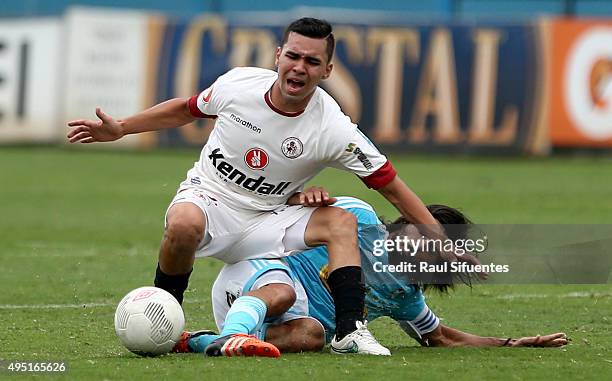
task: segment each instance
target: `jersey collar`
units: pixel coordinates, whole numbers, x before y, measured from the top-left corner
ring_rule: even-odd
[[[264,99],[269,108],[273,110],[275,112],[281,115],[288,117],[296,117],[302,114],[305,110],[306,109],[296,112],[286,112],[276,107],[272,102],[270,98],[271,88],[264,94]]]

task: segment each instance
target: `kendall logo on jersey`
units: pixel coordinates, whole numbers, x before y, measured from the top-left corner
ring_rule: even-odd
[[[217,169],[219,174],[223,177],[224,181],[231,181],[245,189],[256,193],[274,195],[283,195],[283,193],[292,182],[282,182],[275,184],[265,182],[266,177],[262,176],[255,178],[247,177],[247,175],[236,168],[226,161],[224,155],[221,153],[220,148],[215,148],[208,157],[211,161],[212,165]],[[267,153],[266,155],[266,166],[267,164]],[[261,161],[263,156],[259,156]],[[262,149],[261,153],[265,153]]]
[[[245,162],[247,166],[251,169],[256,170],[263,170],[267,166],[269,161],[267,153],[263,149],[257,148],[250,148],[246,153],[244,157]]]

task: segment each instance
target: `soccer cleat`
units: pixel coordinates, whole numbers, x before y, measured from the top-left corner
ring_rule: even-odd
[[[388,356],[391,355],[390,351],[379,343],[369,331],[367,328],[367,322],[363,323],[357,320],[356,325],[357,329],[351,333],[347,335],[341,340],[337,341],[335,335],[332,340],[331,345],[331,352],[335,354],[348,354],[355,353],[359,354],[380,355]]]
[[[230,357],[235,356],[246,356],[269,357],[280,358],[280,351],[273,344],[257,339],[255,336],[243,334],[235,334],[222,337],[214,341],[206,347],[205,352],[206,356],[226,356]]]
[[[192,353],[188,345],[190,340],[193,338],[204,335],[216,335],[216,332],[209,330],[201,330],[192,332],[187,331],[183,331],[179,340],[170,352],[175,353]]]

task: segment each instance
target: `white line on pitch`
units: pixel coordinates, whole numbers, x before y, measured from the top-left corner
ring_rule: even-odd
[[[494,298],[501,299],[518,299],[541,298],[579,298],[602,297],[611,297],[612,293],[581,292],[570,292],[572,293],[560,294],[513,294],[499,295]]]
[[[69,304],[34,304],[20,305],[8,304],[0,305],[0,310],[38,309],[67,309],[84,308],[105,307],[117,305],[116,303],[104,302],[90,302],[92,303]],[[560,294],[508,294],[495,296],[496,299],[512,299],[563,298],[579,298],[602,297],[612,297],[612,293],[577,292],[570,292],[572,293]],[[191,300],[187,303],[201,303],[201,300]]]
[[[0,305],[0,309],[61,309],[80,308],[103,307],[110,306],[114,304],[108,303],[83,303],[81,304],[41,304],[19,305]]]
[[[116,306],[120,299],[118,299],[116,303],[114,302],[97,302],[74,304],[27,304],[23,305],[7,304],[0,304],[0,310],[8,310],[31,309],[64,309],[87,308],[115,306]],[[203,303],[204,300],[195,299],[191,299],[186,303],[190,304],[194,304]]]

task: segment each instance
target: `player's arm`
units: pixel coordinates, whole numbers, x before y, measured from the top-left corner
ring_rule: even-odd
[[[395,175],[392,180],[383,186],[377,189],[389,202],[393,204],[408,221],[415,225],[421,234],[431,239],[443,240],[447,239],[444,229],[432,215],[417,195],[403,182],[399,176]],[[452,262],[457,261],[466,262],[473,265],[481,264],[478,258],[470,254],[458,255],[451,251],[442,250],[439,254],[446,260]],[[481,272],[477,274],[483,280],[488,278],[487,272]]]
[[[427,209],[423,202],[421,200],[403,181],[397,174],[389,183],[378,189],[378,190],[389,202],[393,204],[408,221],[414,224],[422,224],[437,225],[438,223]]]
[[[88,120],[82,119],[70,121],[68,125],[70,128],[68,132],[67,137],[70,143],[80,142],[83,143],[104,142],[113,141],[119,139],[125,135],[177,127],[191,122],[197,119],[191,113],[189,107],[187,98],[174,98],[156,105],[150,108],[122,120],[116,120],[103,112],[100,108],[96,108],[96,114],[99,120]]]
[[[188,98],[174,98],[156,105],[150,108],[132,116],[124,119],[119,122],[121,125],[125,134],[131,134],[177,127],[192,122],[197,119],[190,111],[188,103]]]
[[[515,339],[509,338],[482,337],[457,330],[441,324],[431,332],[423,335],[419,341],[423,346],[440,347],[456,347],[460,346],[483,347],[497,347],[501,346],[520,347],[558,347],[566,345],[568,341],[565,333],[558,333],[547,335],[531,337],[523,337]]]
[[[383,195],[409,222],[419,226],[419,230],[426,229],[420,232],[432,239],[445,239],[446,237],[436,219],[431,214],[421,200],[404,182],[399,176],[395,175],[393,179],[383,186],[377,189],[379,193]]]

